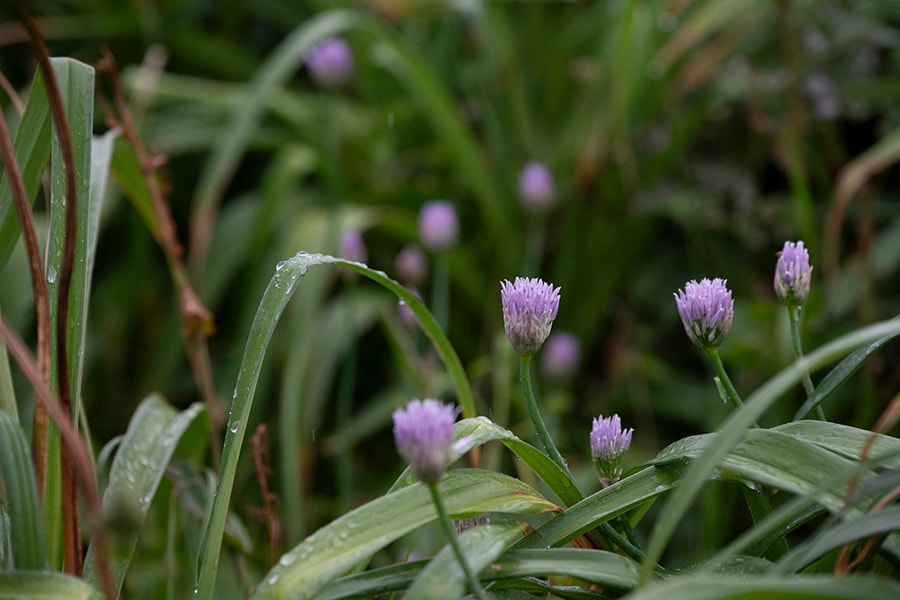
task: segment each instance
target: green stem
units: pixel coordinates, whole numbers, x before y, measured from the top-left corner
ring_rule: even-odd
[[[446,332],[448,324],[449,270],[449,260],[446,253],[441,253],[435,257],[434,266],[434,271],[432,285],[432,308],[434,316],[441,328]]]
[[[338,431],[349,432],[352,413],[352,404],[353,390],[356,381],[357,345],[355,338],[350,344],[343,367],[341,379],[339,384],[336,417]],[[345,441],[339,450],[337,458],[337,479],[339,504],[342,512],[347,512],[351,506],[353,483],[351,445],[349,441]],[[345,435],[343,440],[349,440],[351,436]]]
[[[526,357],[522,356],[520,361],[521,371],[521,380],[525,401],[525,405],[527,410],[545,450],[545,452],[553,461],[557,463],[574,485],[574,479],[564,459],[556,447],[542,418],[533,391],[530,373],[530,357]]]
[[[802,359],[803,355],[799,324],[800,316],[800,311],[799,307],[788,307],[792,346],[796,359]],[[803,373],[802,383],[807,396],[811,398],[815,394],[815,389],[808,371]],[[827,420],[820,403],[816,408],[817,415],[821,421]]]
[[[438,483],[428,484],[429,489],[438,514],[438,519],[444,534],[454,553],[469,584],[470,590],[479,600],[486,600],[479,581],[473,574],[465,557],[458,543],[457,536],[449,516],[447,513],[438,489]]]
[[[728,398],[736,408],[741,408],[743,404],[739,395],[732,383],[726,371],[722,362],[717,348],[710,348],[708,353],[712,361],[715,372],[719,382],[725,391]]]

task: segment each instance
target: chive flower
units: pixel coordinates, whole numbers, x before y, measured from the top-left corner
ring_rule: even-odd
[[[350,47],[344,39],[337,37],[332,37],[324,40],[312,48],[307,54],[305,58],[307,66],[314,81],[323,88],[332,89],[346,85],[351,80],[354,68],[354,58]]]
[[[426,257],[420,247],[416,245],[410,244],[402,248],[395,258],[395,269],[400,279],[407,283],[416,285],[420,285],[425,282],[428,276],[428,265]]]
[[[555,196],[555,186],[553,176],[548,167],[543,163],[536,161],[531,161],[525,165],[519,175],[518,186],[520,199],[525,209],[529,212],[536,214],[543,212],[554,204]]]
[[[812,268],[809,263],[809,255],[803,241],[793,242],[787,241],[779,255],[774,276],[774,287],[776,295],[780,301],[788,307],[799,308],[806,300],[810,290]]]
[[[541,369],[545,378],[552,381],[566,381],[572,378],[579,368],[581,353],[581,348],[577,337],[571,333],[563,331],[551,333],[547,340],[545,349],[542,354]]]
[[[674,294],[678,312],[688,336],[695,345],[705,350],[717,348],[721,345],[732,324],[734,311],[734,304],[731,291],[726,288],[726,280],[719,278],[712,279],[704,278],[699,282],[692,280],[686,283],[684,289]]]
[[[398,453],[408,461],[414,474],[422,481],[428,484],[434,484],[439,481],[447,465],[452,459],[456,451],[453,441],[453,428],[459,409],[451,404],[446,404],[434,399],[419,400],[414,398],[405,408],[397,409],[393,414],[393,430]]]
[[[450,249],[457,243],[459,235],[459,225],[456,211],[451,203],[443,200],[434,200],[425,203],[420,211],[418,218],[418,228],[421,242],[429,250],[433,252],[442,252]]]
[[[523,357],[530,357],[541,348],[551,331],[553,321],[557,315],[560,298],[560,289],[537,278],[523,278],[517,277],[513,283],[507,280],[501,282],[501,293],[502,309],[506,334],[515,350]]]
[[[601,416],[594,419],[590,439],[592,458],[595,462],[601,482],[605,486],[618,481],[622,474],[622,459],[625,452],[629,449],[634,428],[623,429],[619,415],[615,414],[611,417],[605,418]]]
[[[362,263],[367,262],[368,255],[364,241],[359,231],[355,230],[348,230],[342,235],[338,249],[338,255],[347,260]]]

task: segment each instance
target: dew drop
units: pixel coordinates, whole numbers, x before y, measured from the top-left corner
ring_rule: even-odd
[[[279,577],[280,576],[276,573],[275,573],[268,578],[268,584],[274,584],[278,581]]]
[[[48,266],[47,279],[48,283],[52,283],[51,284],[55,282],[57,278],[57,273],[56,269],[52,266],[50,266],[49,268]]]
[[[237,433],[240,423],[238,419],[231,424],[230,428],[229,428],[232,433]]]
[[[276,264],[276,271],[281,270],[286,263],[286,261],[281,261]]]
[[[296,557],[289,553],[282,556],[279,561],[280,565],[287,567],[294,563],[296,561]]]

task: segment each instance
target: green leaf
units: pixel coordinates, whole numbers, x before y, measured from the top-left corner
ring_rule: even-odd
[[[816,388],[815,393],[806,400],[794,416],[794,421],[806,418],[834,392],[855,374],[869,358],[873,354],[885,344],[895,338],[899,333],[892,333],[858,348],[843,360],[823,378]]]
[[[28,199],[33,200],[39,187],[41,177],[50,158],[51,121],[49,104],[43,79],[38,70],[35,77],[14,141],[14,148]],[[7,179],[6,168],[0,172],[0,270],[5,266],[19,237],[20,229],[17,213],[13,206],[12,192]]]
[[[663,583],[656,584],[630,596],[628,600],[714,600],[764,598],[824,600],[828,599],[865,600],[892,600],[900,596],[900,584],[891,580],[869,576],[834,577],[825,576],[744,578],[705,575],[675,577]]]
[[[869,431],[837,423],[813,420],[806,421],[796,421],[779,426],[773,429],[813,443],[853,460],[858,460],[861,451],[870,438],[874,436],[874,441],[869,451],[869,460],[880,466],[895,468],[900,468],[900,439],[882,434],[874,434]]]
[[[29,446],[16,418],[4,411],[0,411],[0,469],[8,500],[7,512],[11,529],[10,536],[15,567],[19,569],[44,569],[47,565],[47,558],[41,518],[41,512],[31,458]]]
[[[19,570],[11,572],[0,572],[0,588],[3,600],[99,600],[103,597],[99,591],[78,578],[52,571],[24,570]]]
[[[131,420],[127,431],[119,446],[110,471],[109,484],[103,496],[103,512],[112,537],[109,547],[110,565],[117,590],[121,590],[122,583],[136,546],[139,534],[157,490],[177,446],[192,425],[206,428],[205,410],[202,404],[196,403],[179,413],[159,395],[153,394],[142,401]],[[100,583],[92,545],[85,562],[85,579],[96,585]]]
[[[198,597],[202,600],[210,598],[214,587],[223,533],[241,449],[246,433],[260,370],[269,342],[284,308],[294,293],[298,283],[312,265],[333,264],[351,269],[375,281],[392,292],[410,307],[447,368],[465,413],[474,415],[474,400],[463,368],[458,356],[434,318],[421,301],[408,290],[382,272],[371,269],[365,265],[324,255],[301,252],[279,263],[263,295],[249,334],[233,396],[216,491],[211,507],[198,558]]]
[[[448,544],[428,563],[404,596],[410,600],[422,599],[447,600],[455,600],[464,596],[467,588],[467,582],[452,547]],[[472,571],[476,576],[502,554],[509,543],[522,535],[523,526],[515,524],[485,524],[465,531],[458,536],[458,543]]]
[[[18,412],[8,355],[6,345],[0,339],[0,411],[5,411],[14,417],[18,418]],[[1,271],[3,266],[0,266]]]
[[[376,499],[346,514],[320,529],[281,558],[278,564],[268,573],[259,586],[254,597],[261,600],[269,598],[312,598],[330,581],[336,578],[361,560],[409,531],[434,521],[437,515],[427,488],[420,484],[404,488]],[[519,513],[537,513],[551,510],[555,507],[526,484],[508,476],[481,470],[455,470],[447,473],[438,485],[449,513],[455,517],[469,517],[491,511]]]
[[[69,58],[52,58],[51,62],[59,88],[63,105],[67,116],[73,156],[75,186],[78,199],[75,241],[75,255],[68,299],[67,338],[67,359],[72,405],[73,422],[77,423],[80,398],[76,385],[80,380],[86,312],[87,276],[86,270],[88,216],[90,212],[90,169],[93,116],[94,68]],[[58,136],[52,136],[50,168],[51,190],[49,223],[48,257],[45,265],[51,322],[55,324],[58,311],[58,291],[64,243],[67,200],[66,171]],[[60,439],[54,426],[48,428],[48,458],[44,497],[44,509],[51,566],[60,567],[62,562],[60,496],[61,492]],[[50,388],[58,394],[59,386],[56,356],[58,340],[54,334],[51,338]]]
[[[562,545],[605,522],[636,507],[649,500],[671,489],[676,484],[683,469],[682,462],[675,462],[669,465],[652,466],[641,470],[599,491],[570,507],[562,514],[544,524],[512,546],[513,549],[544,548]]]
[[[900,506],[892,506],[838,524],[829,528],[795,548],[781,559],[772,571],[773,574],[787,574],[798,571],[829,551],[854,541],[900,530]]]
[[[772,507],[765,495],[756,489],[745,486],[740,486],[741,491],[752,516],[754,524],[758,524],[771,515],[773,511]],[[764,551],[766,559],[774,560],[785,554],[789,549],[788,543],[783,536],[772,540],[772,544],[765,546],[757,556],[761,555]]]
[[[498,579],[528,577],[547,577],[554,576],[575,578],[586,582],[621,591],[633,590],[638,578],[638,564],[629,558],[608,551],[573,548],[549,548],[512,551],[503,555],[489,571],[490,579]]]
[[[642,582],[647,582],[673,533],[705,482],[718,466],[722,459],[741,441],[747,428],[753,423],[786,391],[797,384],[804,374],[812,371],[858,347],[883,337],[900,333],[900,322],[890,321],[876,324],[854,331],[799,359],[770,380],[750,396],[742,407],[732,412],[701,456],[690,464],[677,489],[668,500],[654,526],[642,566]]]

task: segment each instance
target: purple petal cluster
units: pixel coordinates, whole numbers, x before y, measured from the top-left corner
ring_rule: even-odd
[[[451,203],[443,200],[434,200],[424,203],[418,217],[418,229],[421,242],[427,249],[433,252],[440,252],[451,249],[458,242],[459,226],[456,211]]]
[[[520,173],[518,184],[520,198],[527,211],[534,213],[541,213],[553,205],[555,198],[555,185],[553,176],[546,164],[536,161],[531,161],[526,164]]]
[[[560,289],[537,278],[518,278],[512,283],[507,280],[501,282],[501,297],[505,331],[515,350],[522,356],[530,357],[541,347],[550,333],[553,321],[557,315],[560,298]]]
[[[363,263],[367,262],[368,256],[366,247],[363,239],[359,231],[355,230],[348,230],[342,235],[338,249],[338,253],[339,257],[352,261]]]
[[[777,296],[782,303],[790,307],[799,307],[806,301],[810,290],[812,268],[809,262],[809,254],[802,241],[794,242],[786,241],[777,262],[774,278],[774,288]]]
[[[347,84],[352,77],[354,66],[354,58],[351,49],[345,40],[337,37],[332,37],[324,40],[312,48],[306,56],[306,63],[315,82],[324,88],[330,89],[340,87]]]
[[[705,278],[699,282],[692,280],[686,283],[684,289],[674,294],[678,311],[687,334],[694,344],[703,349],[708,350],[720,346],[731,327],[734,313],[734,304],[731,293],[726,286],[726,280],[716,278],[712,280]]]
[[[414,474],[422,481],[429,484],[437,483],[454,454],[453,427],[459,410],[454,406],[432,399],[419,400],[414,398],[405,408],[398,409],[393,413],[394,435],[398,453],[408,461]]]
[[[566,381],[572,378],[579,368],[581,353],[580,344],[576,336],[568,332],[561,331],[552,333],[547,340],[542,357],[541,367],[543,375],[548,379],[554,381]]]
[[[395,258],[395,269],[399,277],[402,281],[416,285],[420,285],[426,281],[428,274],[428,263],[424,253],[419,246],[411,244],[402,248]]]
[[[592,457],[596,464],[601,481],[605,485],[616,482],[622,475],[622,458],[625,452],[629,449],[634,428],[623,429],[619,415],[615,414],[611,417],[605,418],[601,416],[594,419],[590,439]]]

